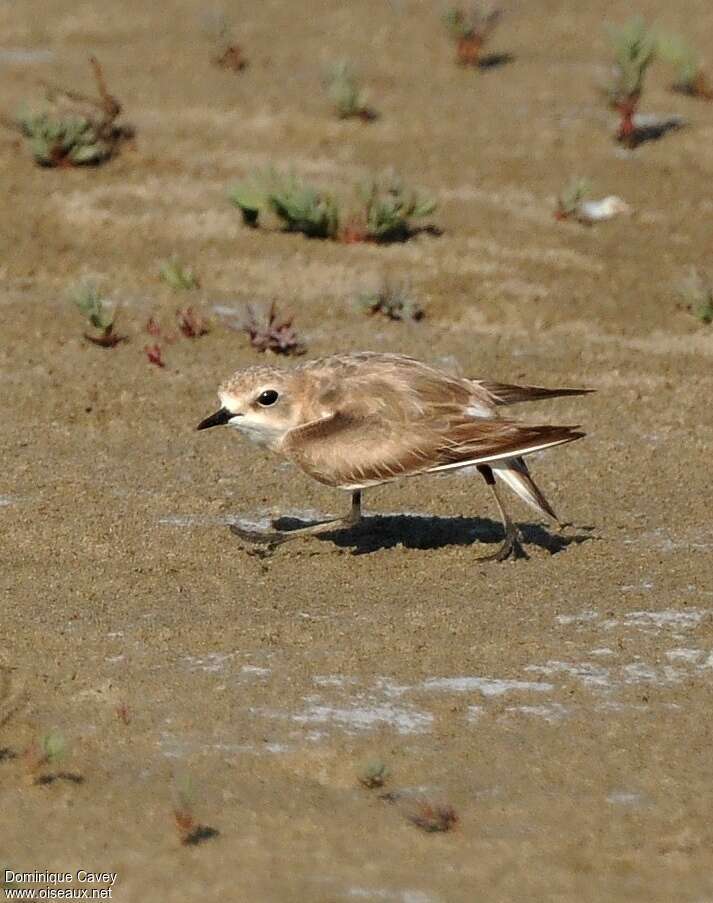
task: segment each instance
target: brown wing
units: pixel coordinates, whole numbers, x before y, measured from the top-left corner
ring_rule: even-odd
[[[532,427],[501,420],[454,420],[403,422],[395,423],[378,414],[364,416],[347,410],[289,431],[280,450],[314,478],[328,485],[355,489],[429,472],[511,457],[571,441],[583,435],[570,427]]]
[[[492,404],[500,406],[557,397],[583,395],[593,393],[594,389],[568,388],[556,388],[552,389],[534,386],[521,386],[477,379],[471,381],[477,386],[485,390]]]

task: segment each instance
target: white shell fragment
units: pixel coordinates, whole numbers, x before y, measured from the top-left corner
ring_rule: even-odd
[[[631,215],[632,209],[624,200],[617,196],[612,195],[599,200],[582,201],[578,206],[576,211],[575,216],[580,222],[591,223],[610,219],[618,215]]]

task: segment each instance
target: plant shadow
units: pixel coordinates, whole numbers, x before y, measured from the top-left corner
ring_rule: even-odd
[[[629,145],[633,149],[645,143],[659,140],[670,132],[677,131],[684,128],[685,123],[678,117],[663,118],[659,121],[636,125],[633,133],[630,139]]]
[[[503,539],[503,528],[500,522],[489,518],[467,517],[444,517],[421,515],[396,514],[392,515],[374,515],[364,518],[356,527],[315,535],[314,539],[330,541],[339,548],[351,549],[351,555],[367,554],[401,545],[410,549],[432,550],[454,546],[468,546],[476,544],[500,544]],[[524,544],[540,547],[554,555],[571,545],[576,545],[596,538],[592,535],[593,527],[580,527],[575,531],[563,533],[551,532],[539,524],[526,523],[518,525]],[[283,517],[275,521],[274,528],[285,532],[311,526],[311,522],[292,517]]]
[[[205,841],[219,836],[219,831],[212,827],[200,824],[195,827],[189,834],[188,833],[183,841],[184,845],[196,846]]]
[[[34,783],[38,785],[50,785],[58,781],[65,781],[72,784],[79,785],[84,783],[84,777],[78,773],[65,771],[46,773],[39,776],[35,779]]]
[[[515,57],[511,54],[507,53],[492,53],[484,56],[479,59],[477,66],[478,69],[487,71],[491,69],[498,68],[502,66],[510,64],[515,61]]]
[[[428,224],[420,226],[413,226],[409,225],[378,238],[371,239],[370,242],[377,245],[385,245],[402,244],[420,235],[428,235],[432,237],[440,237],[444,234],[441,228],[433,224]]]

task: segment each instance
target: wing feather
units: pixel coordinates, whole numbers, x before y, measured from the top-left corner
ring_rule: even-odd
[[[498,406],[509,405],[525,402],[567,396],[575,396],[589,394],[596,390],[585,388],[549,388],[534,386],[522,386],[479,379],[475,379],[471,381],[486,393],[491,403]]]
[[[282,452],[315,479],[328,485],[355,489],[429,472],[452,469],[481,462],[506,459],[572,441],[584,435],[573,427],[521,425],[511,421],[480,419],[459,419],[392,421],[380,413],[363,414],[358,411],[341,410],[331,416],[303,425],[288,432],[282,444]]]

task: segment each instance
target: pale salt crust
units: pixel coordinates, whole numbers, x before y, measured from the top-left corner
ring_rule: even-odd
[[[550,660],[543,665],[530,665],[525,667],[526,671],[543,674],[548,676],[560,673],[576,678],[586,687],[604,689],[611,687],[609,669],[589,663],[576,663],[554,660]]]
[[[624,544],[631,545],[644,545],[665,552],[673,552],[681,550],[685,552],[698,551],[710,551],[713,547],[713,540],[701,541],[701,536],[704,535],[712,539],[710,530],[702,531],[696,531],[695,535],[689,530],[690,536],[682,535],[673,538],[664,526],[653,530],[644,532],[633,538],[623,539]],[[710,349],[703,353],[710,353]]]
[[[670,609],[655,611],[649,611],[643,610],[626,613],[622,618],[603,618],[597,611],[589,610],[579,613],[557,615],[554,620],[558,623],[565,626],[570,624],[583,625],[590,624],[597,627],[609,630],[619,627],[635,627],[643,629],[661,629],[665,628],[690,629],[698,626],[710,610],[697,608],[687,608],[682,610]],[[621,591],[647,589],[651,588],[652,584],[645,583],[634,587],[621,587]]]
[[[208,673],[221,673],[226,670],[226,666],[234,657],[238,653],[222,653],[214,652],[199,656],[193,656],[189,655],[185,656],[183,660],[188,670],[192,672],[201,671]]]
[[[627,614],[624,619],[626,625],[644,627],[653,626],[658,628],[669,627],[675,627],[679,629],[689,629],[697,626],[702,620],[707,611],[696,609],[690,609],[684,611],[674,610],[652,611],[638,611]]]
[[[202,739],[193,739],[188,736],[179,736],[163,730],[159,736],[158,745],[164,757],[172,759],[182,759],[197,753],[203,753],[215,751],[231,755],[236,754],[253,753],[257,754],[266,753],[275,754],[287,752],[291,749],[285,744],[268,742],[260,744],[246,743],[206,742]]]
[[[263,667],[250,665],[243,665],[241,668],[241,674],[249,675],[257,677],[267,677],[272,673],[271,669]]]
[[[317,675],[312,678],[314,684],[318,686],[327,687],[343,687],[356,684],[356,679],[338,675]]]
[[[332,706],[322,703],[318,697],[308,697],[303,701],[307,704],[302,711],[294,713],[268,708],[250,707],[249,711],[253,714],[275,719],[289,720],[299,724],[336,724],[348,733],[357,733],[380,727],[392,727],[402,735],[422,733],[430,729],[434,719],[430,713],[417,711],[414,707],[367,700],[350,702],[342,706]]]
[[[624,791],[616,791],[609,794],[606,799],[610,804],[627,805],[638,805],[642,800],[642,795],[636,792]]]
[[[476,691],[487,697],[496,697],[512,691],[523,691],[546,692],[553,690],[554,685],[544,682],[532,682],[517,680],[506,680],[478,677],[455,677],[451,678],[429,678],[420,685],[424,690],[440,690],[452,692],[469,692]]]
[[[696,663],[705,654],[703,650],[697,649],[680,648],[668,651],[665,654],[668,659],[672,661],[683,661],[689,663]]]
[[[568,715],[570,710],[565,706],[559,703],[551,703],[540,705],[532,705],[510,706],[504,710],[510,713],[527,715],[540,718],[550,723],[555,723],[560,721]]]
[[[47,49],[13,48],[4,48],[0,50],[0,62],[12,64],[32,64],[50,61],[54,56],[54,51]]]
[[[555,618],[556,622],[562,625],[576,624],[581,623],[586,623],[597,620],[599,616],[598,612],[591,610],[587,610],[581,613],[557,615]]]
[[[356,886],[348,889],[345,893],[347,897],[352,899],[388,901],[388,903],[441,903],[441,897],[436,898],[425,892],[414,890],[404,890],[394,891]]]

